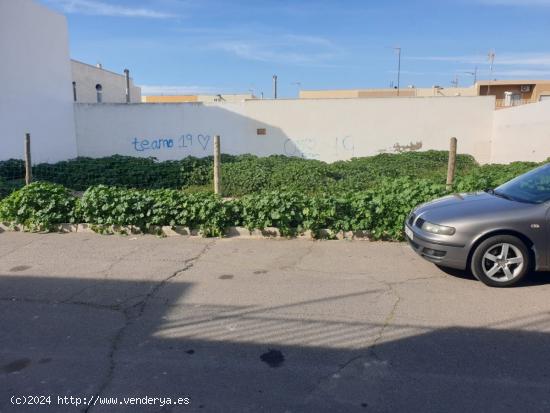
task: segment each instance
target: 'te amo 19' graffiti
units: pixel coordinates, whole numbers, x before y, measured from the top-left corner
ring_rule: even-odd
[[[169,150],[186,148],[199,147],[205,152],[211,140],[211,136],[207,134],[199,134],[195,135],[191,134],[183,134],[177,138],[165,137],[167,138],[143,139],[135,137],[131,142],[134,149],[137,152],[160,150],[164,149]]]

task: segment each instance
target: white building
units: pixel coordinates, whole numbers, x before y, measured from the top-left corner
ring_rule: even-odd
[[[94,66],[75,60],[71,60],[73,95],[73,101],[81,103],[126,103],[126,94],[127,82],[125,73],[119,74],[102,68],[101,65]],[[137,103],[141,102],[141,88],[135,86],[131,77],[129,78],[130,93],[130,103]]]
[[[24,134],[30,132],[32,141],[32,153],[34,161],[56,161],[75,157],[77,153],[76,148],[74,118],[74,106],[71,87],[72,80],[69,53],[67,24],[65,17],[46,8],[31,0],[0,0],[0,79],[2,86],[0,97],[0,159],[23,158]]]

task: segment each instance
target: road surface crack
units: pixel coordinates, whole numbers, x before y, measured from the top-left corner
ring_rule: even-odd
[[[342,372],[359,360],[363,360],[374,359],[378,362],[382,362],[381,357],[377,354],[376,349],[377,345],[383,337],[385,332],[391,324],[394,318],[401,301],[401,297],[390,282],[376,280],[387,287],[387,292],[395,296],[395,300],[388,314],[385,318],[376,335],[369,345],[365,348],[356,352],[356,354],[337,366],[337,367],[334,371],[319,378],[310,392],[308,398],[311,398],[316,391],[329,379],[339,377]]]
[[[91,399],[90,403],[82,412],[87,413],[92,411],[94,404],[98,399],[104,393],[111,383],[114,377],[114,373],[116,368],[116,356],[123,338],[126,332],[131,325],[142,316],[150,299],[154,297],[160,289],[170,281],[191,269],[211,248],[215,244],[215,240],[206,245],[197,255],[184,261],[184,266],[170,274],[169,276],[159,281],[148,293],[143,296],[143,299],[129,307],[122,309],[125,319],[124,324],[111,339],[110,349],[108,355],[109,367],[106,375],[98,390]]]

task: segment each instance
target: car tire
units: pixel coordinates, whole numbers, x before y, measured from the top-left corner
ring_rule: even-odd
[[[525,244],[517,237],[509,235],[498,235],[489,238],[480,243],[475,250],[471,259],[471,270],[476,279],[491,287],[509,287],[516,284],[529,272],[531,264],[531,259],[529,251]]]

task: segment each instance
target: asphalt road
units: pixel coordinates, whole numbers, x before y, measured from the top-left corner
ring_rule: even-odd
[[[546,412],[550,410],[550,274],[535,274],[517,289],[491,289],[462,274],[449,275],[414,255],[404,244],[339,241],[206,239],[105,236],[90,234],[47,234],[1,233],[0,242],[0,412],[330,412]],[[124,405],[123,397],[154,398],[188,398],[189,405]],[[51,396],[50,405],[12,405],[11,398],[27,396]],[[58,404],[58,396],[80,398],[80,403],[98,400],[94,406]],[[116,408],[98,401],[118,397]]]

